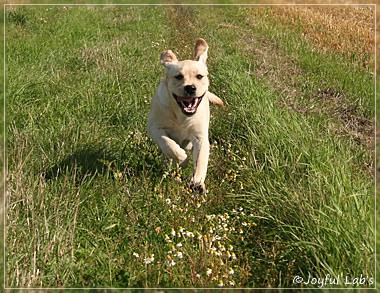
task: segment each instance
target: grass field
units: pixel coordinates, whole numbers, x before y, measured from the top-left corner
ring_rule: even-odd
[[[192,6],[7,6],[6,11],[6,148],[7,155],[6,244],[5,287],[181,288],[248,287],[362,288],[375,286],[374,152],[374,61],[373,10],[369,7],[348,7]],[[204,37],[210,46],[208,62],[212,89],[227,104],[223,110],[213,107],[210,134],[211,151],[205,195],[191,193],[185,187],[193,170],[167,166],[156,145],[147,136],[145,128],[151,98],[164,70],[158,61],[161,50],[171,49],[182,59],[191,58],[195,39]],[[323,284],[316,283],[318,278],[328,280]],[[338,20],[340,25],[334,28],[331,24]]]

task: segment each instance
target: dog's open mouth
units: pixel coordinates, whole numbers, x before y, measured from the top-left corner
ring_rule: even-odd
[[[196,113],[198,107],[201,102],[203,97],[204,97],[205,93],[202,96],[198,97],[182,97],[178,96],[173,93],[173,96],[177,102],[180,107],[182,111],[185,115],[192,115]]]

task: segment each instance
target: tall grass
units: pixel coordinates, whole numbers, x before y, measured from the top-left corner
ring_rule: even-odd
[[[308,285],[294,283],[294,276],[323,278],[329,274],[336,278],[367,276],[363,287],[370,287],[374,272],[374,187],[370,168],[373,158],[368,142],[371,138],[359,128],[349,128],[334,104],[336,97],[328,97],[324,107],[319,89],[334,88],[341,94],[341,105],[352,110],[349,114],[371,128],[373,85],[368,72],[338,55],[316,52],[294,32],[289,32],[269,18],[258,18],[256,7],[197,7],[193,6],[149,7],[110,6],[98,7],[29,6],[25,7],[6,7],[7,140],[8,159],[6,220],[6,286],[13,287],[298,287]],[[150,100],[163,70],[158,62],[160,51],[172,48],[181,60],[191,57],[194,40],[201,35],[210,44],[209,61],[211,89],[225,101],[225,109],[212,108],[210,136],[211,148],[206,195],[193,194],[185,188],[192,170],[166,164],[156,145],[146,136],[145,127]],[[355,139],[354,132],[367,138],[362,140]],[[295,75],[291,83],[285,77],[291,74]],[[292,61],[296,69],[288,67]],[[339,287],[350,287],[340,282]]]

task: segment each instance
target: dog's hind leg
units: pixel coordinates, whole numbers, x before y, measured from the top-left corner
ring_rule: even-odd
[[[208,91],[206,96],[209,100],[212,103],[217,105],[221,107],[224,107],[224,103],[223,102],[219,97],[212,93]]]

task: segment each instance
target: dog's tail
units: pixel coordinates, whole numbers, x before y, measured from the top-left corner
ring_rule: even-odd
[[[224,107],[224,103],[223,102],[219,97],[212,93],[208,91],[207,96],[207,97],[211,103],[215,104],[221,107]]]

